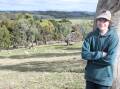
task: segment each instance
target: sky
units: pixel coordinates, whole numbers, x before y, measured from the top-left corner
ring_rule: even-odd
[[[0,0],[0,10],[2,11],[6,10],[4,11],[13,10],[11,11],[18,10],[33,11],[33,10],[36,11],[46,11],[50,10],[57,11],[87,11],[94,12],[96,9],[97,4],[98,0]]]

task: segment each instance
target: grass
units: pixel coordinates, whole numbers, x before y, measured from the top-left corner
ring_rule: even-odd
[[[0,89],[84,89],[85,85],[84,76],[84,69],[85,63],[80,57],[80,51],[82,43],[80,41],[79,43],[75,43],[74,45],[67,46],[64,44],[44,45],[39,46],[31,48],[32,49],[25,49],[25,48],[10,50],[2,50],[0,53],[1,58],[0,59]]]
[[[73,18],[74,19],[71,18],[69,19],[68,20],[72,22],[73,25],[77,24],[86,23],[93,21],[93,19],[87,19],[75,18],[77,19]],[[54,19],[57,21],[62,20],[60,19]]]
[[[71,24],[78,24],[91,22],[93,20],[87,19],[71,19],[69,20],[73,23]]]
[[[65,45],[67,44],[61,44],[47,45],[43,45],[31,48],[32,49],[24,48],[17,49],[11,50],[2,50],[0,53],[0,57],[3,58],[15,58],[13,57],[17,58],[18,56],[18,59],[21,55],[22,58],[30,57],[34,57],[35,56],[36,57],[40,55],[40,57],[46,57],[47,53],[49,58],[50,56],[49,55],[53,56],[57,56],[58,54],[58,56],[62,54],[63,54],[67,55],[68,53],[68,55],[73,53],[73,55],[76,51],[76,53],[81,51],[80,50],[81,43],[76,43],[76,44],[68,46]]]
[[[34,72],[30,73],[32,72],[23,73],[23,72],[18,74],[18,72],[9,71],[5,72],[2,71],[0,79],[0,89],[84,89],[84,82],[83,77],[82,79],[83,74],[71,73],[63,72],[65,73],[57,73],[41,72],[39,73],[40,72],[35,73],[37,72]]]

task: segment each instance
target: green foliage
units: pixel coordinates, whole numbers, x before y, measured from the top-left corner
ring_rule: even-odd
[[[85,39],[85,38],[90,31],[91,33],[93,26],[93,21],[88,21],[86,22],[82,22],[80,25],[80,30],[83,36],[83,39]]]
[[[3,48],[9,48],[11,43],[10,39],[10,35],[8,30],[7,29],[5,25],[4,24],[1,28],[0,26],[0,47]]]
[[[73,30],[73,23],[71,23],[75,21],[69,20],[67,18],[59,19],[61,20],[49,19],[35,19],[32,14],[26,13],[18,13],[10,16],[7,16],[5,19],[0,21],[0,29],[2,29],[0,35],[1,33],[1,45],[0,43],[1,48],[7,48],[11,47],[15,48],[24,47],[31,47],[35,45],[43,44],[47,44],[47,41],[65,41],[66,37],[73,31],[73,32],[75,31],[77,35],[82,35],[83,37],[83,39],[90,30],[92,26],[90,21],[88,22],[81,21],[80,25],[78,27],[76,24]],[[3,34],[5,35],[3,38]],[[80,32],[82,33],[79,33]]]
[[[40,32],[41,32],[42,37],[42,41],[46,44],[47,40],[51,40],[52,38],[52,36],[51,36],[53,32],[55,29],[53,24],[48,20],[42,20],[42,22],[40,22],[40,24],[41,28],[42,28]]]

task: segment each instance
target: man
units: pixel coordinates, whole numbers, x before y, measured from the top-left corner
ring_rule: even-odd
[[[114,74],[113,76],[114,68],[113,68],[114,66],[116,54],[116,51],[118,44],[119,41],[118,36],[116,32],[114,27],[111,26],[111,12],[108,10],[102,10],[96,18],[96,27],[97,27],[93,32],[89,33],[87,37],[85,39],[82,48],[82,52],[81,54],[83,59],[86,60],[87,60],[87,64],[85,68],[85,73],[86,85],[86,89],[110,89],[110,88],[112,85]]]

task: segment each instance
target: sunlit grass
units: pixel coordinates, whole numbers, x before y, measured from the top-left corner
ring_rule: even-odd
[[[21,56],[19,55],[23,56],[21,55],[27,56],[34,55],[32,54],[46,53],[66,53],[79,52],[81,47],[82,42],[77,42],[79,43],[76,43],[72,45],[66,46],[66,44],[60,44],[48,45],[44,45],[36,46],[30,49],[26,48],[22,48],[10,50],[2,50],[0,53],[0,57],[5,57],[5,58],[13,56]],[[78,49],[79,50],[74,50],[74,49]]]
[[[81,50],[82,42],[77,42],[79,43],[75,43],[72,45],[66,46],[66,44],[62,44],[46,45],[42,45],[34,47],[30,49],[26,48],[22,48],[11,50],[2,50],[0,53],[0,89],[84,89],[85,85],[84,74],[85,61],[81,60],[80,55]]]

